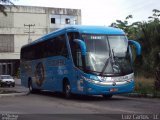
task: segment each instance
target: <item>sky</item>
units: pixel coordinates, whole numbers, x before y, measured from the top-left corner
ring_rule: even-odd
[[[129,14],[133,15],[133,19],[129,20],[130,23],[140,21],[147,21],[149,16],[152,16],[153,13],[152,12],[153,9],[157,9],[160,10],[160,0],[11,0],[16,4],[14,5],[40,6],[47,7],[64,8],[81,9],[82,15],[82,25],[96,25],[107,26],[116,21],[117,20],[124,20]]]

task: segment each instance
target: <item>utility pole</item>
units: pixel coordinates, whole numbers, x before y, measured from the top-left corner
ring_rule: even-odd
[[[31,43],[32,41],[31,37],[31,33],[34,33],[34,31],[31,32],[31,27],[35,26],[35,24],[26,24],[28,25],[24,24],[25,27],[26,25],[29,29],[29,31],[24,33],[28,33],[28,43]]]

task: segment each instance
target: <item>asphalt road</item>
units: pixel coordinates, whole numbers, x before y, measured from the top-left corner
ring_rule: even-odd
[[[120,119],[121,120],[126,120],[128,116],[124,116],[124,115],[128,114],[130,118],[135,118],[135,115],[141,115],[141,117],[145,117],[147,119],[153,119],[153,116],[157,115],[156,119],[160,119],[160,99],[146,98],[133,98],[121,96],[113,96],[113,98],[107,100],[102,98],[101,96],[75,96],[70,100],[68,100],[64,99],[62,95],[53,93],[51,92],[40,92],[42,93],[34,94],[30,94],[26,96],[6,97],[4,97],[0,98],[0,112],[2,116],[0,118],[1,119],[6,116],[8,117],[6,114],[10,115],[9,117],[13,117],[11,115],[18,115],[19,119],[30,119],[39,120],[43,119],[47,120],[49,119],[56,120],[60,119],[73,120],[77,119],[78,120],[82,120],[80,119],[87,120],[93,119],[101,120],[105,119],[112,120]]]

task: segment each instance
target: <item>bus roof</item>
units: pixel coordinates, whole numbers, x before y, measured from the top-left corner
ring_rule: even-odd
[[[73,31],[71,30],[75,31],[79,31],[80,33],[89,34],[101,34],[116,35],[125,35],[124,31],[118,28],[109,27],[103,26],[90,26],[78,25],[74,25],[72,26],[68,26],[61,29],[59,29],[48,34],[43,36],[43,37],[40,38],[36,40],[29,44],[25,45],[26,46],[31,45],[44,41],[57,35],[63,33],[68,30]]]
[[[111,27],[101,26],[89,26],[75,25],[76,26],[65,27],[70,29],[71,28],[79,30],[80,33],[95,34],[119,34],[117,35],[122,34],[126,34],[120,29]]]

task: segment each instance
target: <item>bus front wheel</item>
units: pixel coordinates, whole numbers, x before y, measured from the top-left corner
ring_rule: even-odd
[[[69,82],[64,82],[64,95],[66,99],[72,98],[71,97],[71,88]]]

